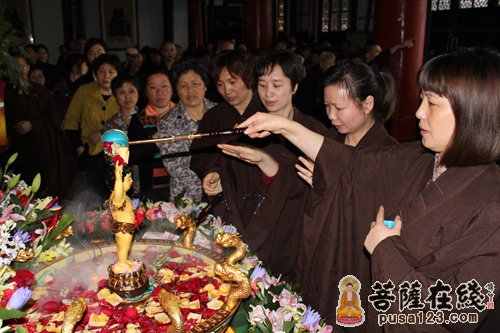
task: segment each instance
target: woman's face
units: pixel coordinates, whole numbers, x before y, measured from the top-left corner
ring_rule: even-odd
[[[355,134],[364,130],[364,125],[366,124],[367,118],[371,113],[371,109],[365,109],[349,97],[345,89],[337,84],[329,85],[324,88],[324,102],[327,114],[332,124],[340,134]]]
[[[136,105],[138,101],[139,94],[137,89],[132,83],[128,82],[124,82],[122,86],[116,89],[114,95],[116,100],[122,111],[131,111],[135,110]]]
[[[87,61],[90,64],[99,56],[102,54],[106,53],[106,51],[102,45],[100,44],[95,44],[88,50],[86,55]]]
[[[38,53],[38,57],[39,61],[44,62],[42,63],[47,63],[48,61],[48,51],[46,49],[42,48],[41,48],[36,52]]]
[[[172,43],[165,43],[161,48],[160,50],[162,58],[166,61],[172,61],[176,59],[176,55],[177,51],[176,45]]]
[[[448,99],[431,92],[422,92],[422,101],[416,113],[417,118],[420,120],[419,123],[420,133],[422,136],[422,144],[427,148],[435,152],[442,153],[449,145],[455,129],[455,117]]]
[[[248,88],[240,76],[232,75],[225,66],[221,71],[217,83],[217,90],[230,105],[234,107],[237,107],[245,103],[250,98],[251,94],[251,89]]]
[[[270,73],[263,75],[258,78],[258,85],[257,89],[259,97],[269,112],[285,116],[292,110],[292,98],[297,86],[292,88],[290,79],[284,74],[281,66],[276,65]]]
[[[21,57],[16,57],[16,59],[21,69],[21,73],[24,78],[28,79],[28,74],[30,70],[30,67],[25,58]]]
[[[99,87],[99,88],[104,89],[110,89],[111,87],[111,82],[117,75],[117,71],[115,67],[109,64],[105,63],[101,64],[103,65],[100,65],[96,72],[96,80]]]
[[[168,106],[170,102],[172,94],[172,88],[170,82],[168,78],[165,74],[155,74],[148,77],[146,88],[146,93],[148,101],[156,108],[164,108]]]
[[[37,83],[40,85],[45,86],[46,80],[45,76],[42,70],[40,69],[35,69],[31,71],[30,70],[29,77],[30,81]]]
[[[204,103],[205,93],[207,89],[200,75],[190,69],[189,71],[181,75],[178,80],[176,87],[179,98],[186,107],[196,107]]]

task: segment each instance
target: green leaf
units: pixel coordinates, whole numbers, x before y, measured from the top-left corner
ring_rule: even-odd
[[[41,182],[41,177],[40,173],[37,173],[33,180],[32,185],[32,192],[33,194],[37,192],[39,190]]]
[[[237,333],[241,333],[248,332],[249,329],[248,314],[244,306],[240,306],[234,315],[230,323],[230,325],[234,328],[235,328]]]
[[[28,333],[27,329],[23,326],[22,325],[18,325],[16,328],[16,331],[14,332],[19,333]]]
[[[7,171],[9,166],[17,159],[18,155],[17,151],[16,153],[12,154],[9,158],[5,166],[5,168],[4,169],[6,173]]]
[[[44,239],[42,245],[42,251],[46,250],[57,244],[58,242],[62,240],[63,239],[56,239],[57,236],[73,222],[74,216],[71,214],[64,214],[60,217],[58,222],[55,228],[51,231],[49,233]]]
[[[294,328],[294,327],[297,322],[296,320],[291,320],[293,321],[285,322],[283,326],[283,330],[286,332],[292,332]]]
[[[21,214],[22,212],[22,204],[19,198],[14,194],[10,194],[9,197],[9,201],[10,199],[11,203],[15,205],[14,210],[13,208],[14,213]]]
[[[256,325],[260,332],[263,333],[272,333],[271,329],[266,326],[266,325],[261,323],[257,323]],[[270,324],[271,323],[267,320],[265,321],[269,322],[269,326],[269,327],[273,327]]]
[[[20,179],[21,174],[18,174],[16,175],[10,180],[8,184],[8,188],[9,190],[15,187],[18,183]]]
[[[37,217],[37,221],[40,221],[45,219],[48,218],[52,217],[55,213],[55,211],[47,210],[45,210],[35,209],[35,213]]]
[[[182,191],[181,193],[174,197],[174,203],[177,208],[184,208],[183,199],[185,192],[186,191]]]
[[[0,308],[0,320],[16,319],[24,317],[26,314],[25,312],[17,310],[9,310],[5,308],[1,307]]]

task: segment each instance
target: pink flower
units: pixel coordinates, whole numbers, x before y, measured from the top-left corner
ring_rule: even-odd
[[[148,220],[153,220],[157,219],[157,215],[159,211],[159,208],[156,206],[152,206],[151,208],[146,211],[145,215]]]
[[[249,311],[248,316],[249,321],[251,325],[255,325],[259,323],[264,323],[267,318],[269,314],[269,310],[265,308],[261,305],[253,306],[255,305],[250,305],[251,311]]]
[[[326,325],[326,326],[318,331],[318,333],[332,333],[333,331],[333,327],[330,325]]]

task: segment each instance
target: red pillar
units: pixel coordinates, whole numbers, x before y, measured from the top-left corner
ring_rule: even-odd
[[[391,71],[396,82],[398,97],[395,113],[388,125],[390,133],[400,141],[411,141],[416,139],[416,123],[415,113],[419,104],[419,91],[416,84],[416,74],[423,63],[427,10],[427,1],[401,0],[379,0],[375,2],[374,23],[374,40],[381,44],[382,49],[389,48],[408,39],[412,39],[414,48],[395,53],[391,60]]]
[[[274,1],[262,0],[245,0],[243,6],[244,13],[243,20],[244,18],[243,33],[243,43],[245,43],[248,49],[258,48],[267,49],[271,49],[273,45],[276,32],[276,22],[273,13]]]
[[[4,81],[0,81],[0,148],[5,148],[8,142],[7,138],[6,123],[5,113],[4,102],[5,82]],[[5,149],[0,149],[1,152]]]
[[[188,36],[189,46],[188,48],[190,52],[195,52],[197,47],[204,44],[203,14],[204,0],[188,0],[187,4],[188,14]]]

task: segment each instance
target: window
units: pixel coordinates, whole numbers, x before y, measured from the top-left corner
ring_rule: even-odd
[[[297,1],[296,6],[296,15],[297,23],[296,30],[299,31],[308,31],[309,10],[307,1]]]
[[[450,10],[451,1],[449,0],[432,0],[431,5],[431,10],[434,11]]]
[[[460,0],[459,4],[459,8],[461,9],[478,8],[484,8],[488,6],[488,0]]]
[[[343,31],[347,30],[351,28],[350,13],[351,8],[349,0],[322,0],[321,17],[321,32],[338,31]]]

